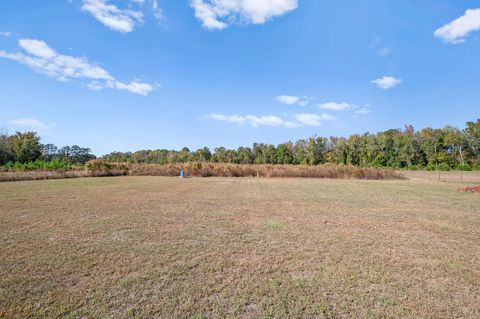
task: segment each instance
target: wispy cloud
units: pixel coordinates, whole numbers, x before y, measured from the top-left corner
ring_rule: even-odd
[[[287,105],[294,105],[305,106],[309,104],[309,97],[305,97],[286,95],[281,95],[276,97],[275,96],[274,100],[280,103]]]
[[[369,49],[375,51],[376,55],[380,57],[384,57],[389,55],[393,53],[394,51],[391,47],[385,44],[384,43],[382,38],[380,37],[376,37],[371,43],[369,47]]]
[[[200,20],[205,28],[212,30],[221,30],[227,28],[229,24],[236,21],[241,23],[250,24],[263,24],[267,21],[276,16],[281,16],[296,9],[298,5],[298,0],[266,0],[262,1],[250,0],[191,0],[191,5],[194,9],[196,18]]]
[[[152,9],[153,15],[157,21],[161,21],[164,19],[164,15],[163,11],[160,7],[157,0],[152,0]]]
[[[0,50],[0,57],[6,58],[23,64],[38,72],[46,75],[61,81],[73,80],[73,79],[86,81],[87,88],[98,89],[108,88],[126,91],[142,95],[147,95],[155,89],[155,86],[151,84],[140,82],[136,80],[126,83],[120,81],[115,78],[107,71],[96,63],[89,62],[86,58],[63,55],[58,53],[47,45],[44,41],[33,39],[21,39],[18,44],[27,54],[19,52],[11,53]]]
[[[159,5],[159,4],[158,0],[130,0],[139,6],[142,7],[146,7],[147,2],[151,4],[151,11],[155,19],[160,22],[164,19],[164,14],[163,10]]]
[[[377,55],[380,57],[384,57],[391,54],[393,51],[390,47],[386,46],[384,46],[382,47],[377,49]]]
[[[291,120],[286,120],[276,116],[271,115],[267,116],[262,116],[248,115],[244,116],[236,114],[237,115],[211,114],[206,117],[208,118],[217,121],[227,122],[239,125],[249,124],[253,127],[266,126],[276,127],[295,128],[303,126],[321,126],[323,121],[331,121],[337,119],[333,116],[328,114],[310,114],[304,113],[302,114],[295,114]]]
[[[349,110],[353,108],[353,105],[343,102],[344,103],[331,102],[327,102],[329,103],[324,103],[319,105],[320,108],[323,109],[335,111],[344,111]]]
[[[136,11],[128,9],[119,9],[116,5],[108,3],[108,0],[83,0],[81,9],[86,12],[90,13],[97,20],[109,28],[116,31],[125,33],[133,31],[135,26],[143,22],[143,13],[140,11]]]
[[[337,118],[328,114],[319,114],[321,115],[315,114],[309,114],[303,113],[305,114],[297,114],[295,115],[295,119],[300,125],[311,126],[321,126],[323,121],[329,121],[334,120]]]
[[[233,123],[242,125],[246,123],[250,124],[252,127],[265,126],[279,126],[283,124],[283,120],[278,117],[270,115],[271,116],[260,116],[248,115],[244,116],[236,115],[231,115],[229,116],[221,114],[212,114],[207,116],[209,118],[216,121],[221,121]]]
[[[374,80],[372,80],[371,83],[377,85],[378,88],[385,90],[391,89],[402,83],[402,80],[394,77],[392,76],[382,76],[384,77]]]
[[[371,113],[371,110],[367,107],[361,107],[363,108],[356,109],[354,112],[355,114],[362,115],[366,115]]]
[[[10,124],[14,125],[15,127],[19,127],[25,129],[33,129],[45,131],[50,129],[50,126],[36,119],[32,118],[21,118],[23,119],[18,119],[10,121]]]
[[[461,43],[466,41],[466,37],[472,32],[480,30],[480,8],[476,9],[472,9],[466,10],[465,14],[457,19],[449,23],[438,29],[434,32],[434,36],[441,39],[445,42],[453,44]]]
[[[7,31],[0,31],[0,36],[6,37],[10,37],[12,34],[11,32]]]

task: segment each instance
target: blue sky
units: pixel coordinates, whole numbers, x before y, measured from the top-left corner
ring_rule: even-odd
[[[37,130],[45,143],[50,142],[59,146],[75,144],[91,148],[98,156],[111,151],[166,148],[170,149],[250,145],[254,142],[278,143],[316,135],[327,136],[346,136],[353,133],[374,132],[411,124],[418,128],[451,125],[463,128],[466,121],[480,117],[480,1],[442,0],[353,0],[349,1],[329,0],[109,0],[38,0],[0,1],[0,127],[11,132],[18,130]]]

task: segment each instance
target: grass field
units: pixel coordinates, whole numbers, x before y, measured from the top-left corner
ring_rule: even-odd
[[[160,177],[122,177],[0,183],[0,318],[351,318],[480,318],[480,194],[461,193],[457,190],[466,184],[429,180],[418,176],[412,180],[381,181],[298,179],[200,178],[184,179]]]

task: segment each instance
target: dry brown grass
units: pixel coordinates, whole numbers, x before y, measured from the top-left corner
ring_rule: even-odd
[[[25,181],[45,180],[52,179],[67,179],[71,178],[92,177],[122,176],[128,175],[128,172],[123,170],[115,170],[93,171],[73,170],[68,171],[22,171],[0,172],[0,182]]]
[[[376,181],[312,179],[234,179],[230,178],[188,179],[157,177],[120,177],[114,178],[78,179],[0,183],[0,317],[9,318],[369,318],[480,318],[480,196],[457,191],[464,184],[416,180]]]
[[[255,177],[278,178],[291,178],[295,177],[304,178],[354,179],[368,179],[372,180],[385,179],[402,179],[401,173],[388,169],[363,168],[359,167],[343,165],[334,165],[328,164],[315,166],[299,165],[245,165],[231,164],[209,163],[188,163],[184,164],[160,165],[151,164],[130,165],[130,174],[137,176],[178,176],[183,168],[187,175],[195,177]]]
[[[402,171],[402,175],[410,179],[425,180],[435,181],[452,182],[459,182],[480,183],[480,171],[469,171],[465,172],[457,171],[437,171],[439,172],[431,171]]]
[[[101,160],[94,160],[87,163],[85,171],[70,171],[62,172],[40,171],[24,172],[20,171],[12,172],[0,172],[0,182],[5,181],[18,181],[83,177],[126,176],[124,175],[137,176],[167,176],[171,177],[180,175],[180,171],[184,169],[187,175],[191,177],[234,177],[291,178],[295,177],[308,178],[353,179],[365,179],[369,180],[392,179],[402,179],[403,175],[399,172],[389,169],[362,168],[353,166],[339,165],[321,165],[317,166],[295,165],[244,165],[209,163],[192,163],[163,165],[147,164],[107,163]]]

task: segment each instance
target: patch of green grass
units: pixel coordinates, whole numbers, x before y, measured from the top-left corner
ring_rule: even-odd
[[[14,202],[19,203],[23,203],[28,199],[25,197],[15,197],[14,200]]]
[[[286,228],[286,225],[283,224],[279,222],[273,221],[268,221],[267,226],[269,229],[273,230],[278,231],[282,230]]]

